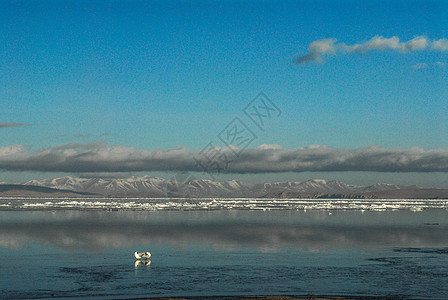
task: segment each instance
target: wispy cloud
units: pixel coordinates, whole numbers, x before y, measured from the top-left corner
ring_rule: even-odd
[[[428,50],[444,52],[448,50],[448,39],[443,38],[438,40],[432,40],[424,36],[418,36],[408,41],[401,41],[398,37],[394,36],[390,38],[386,38],[382,36],[376,36],[365,42],[348,45],[344,43],[336,43],[337,39],[326,39],[313,41],[308,48],[308,52],[306,55],[295,58],[295,62],[302,64],[310,62],[323,62],[323,57],[327,55],[335,55],[339,53],[359,53],[364,54],[373,51],[386,51],[384,50],[397,51],[403,53],[415,51]]]
[[[390,38],[385,38],[381,36],[376,36],[366,42],[350,45],[340,44],[340,47],[345,48],[346,52],[364,53],[375,50],[392,50],[404,52],[410,51],[423,50],[427,48],[429,43],[427,37],[417,37],[409,41],[405,42],[400,42],[399,38],[395,36]]]
[[[132,172],[95,172],[93,173],[80,173],[76,175],[80,177],[81,178],[127,178],[132,176]]]
[[[442,68],[446,66],[447,65],[443,62],[438,61],[434,63],[426,63],[422,62],[411,66],[411,68],[417,70],[421,70],[430,68],[434,68],[434,67],[438,68]]]
[[[428,68],[428,64],[426,63],[418,63],[414,65],[413,64],[412,68],[418,70],[422,69],[426,69]]]
[[[12,123],[2,122],[4,123],[0,123],[0,128],[15,127],[20,127],[29,126],[32,124],[24,123]]]
[[[100,137],[104,136],[104,134],[98,134],[96,135],[88,133],[84,134],[81,133],[77,134],[73,134],[75,135],[67,134],[61,134],[49,136],[44,139],[51,140],[59,141],[68,140],[83,140],[91,138]]]
[[[221,153],[227,156],[230,162],[221,172],[234,173],[250,173],[324,171],[359,171],[382,172],[448,172],[448,149],[438,149],[426,150],[419,148],[402,149],[398,148],[390,149],[375,146],[356,149],[338,149],[318,145],[288,149],[277,146],[263,145],[259,147],[243,151],[239,158],[235,158],[232,151],[228,148],[220,148]],[[13,145],[0,148],[0,169],[14,171],[66,172],[75,173],[161,171],[202,171],[193,158],[200,157],[200,150],[189,150],[185,148],[162,150],[139,150],[131,147],[119,146],[109,146],[103,143],[92,144],[68,144],[32,152],[21,145]]]

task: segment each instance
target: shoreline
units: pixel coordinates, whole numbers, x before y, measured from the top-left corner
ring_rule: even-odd
[[[160,297],[138,298],[130,298],[125,300],[215,300],[213,299],[220,300],[386,300],[407,299],[402,297],[396,296],[346,296],[314,295],[266,295],[244,296],[240,295],[234,296],[202,296],[180,297]]]

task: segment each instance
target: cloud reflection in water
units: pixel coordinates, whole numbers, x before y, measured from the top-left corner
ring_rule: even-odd
[[[442,210],[413,213],[408,211],[384,212],[368,212],[364,213],[351,211],[334,212],[330,217],[327,212],[305,212],[301,211],[275,212],[232,211],[168,212],[100,212],[96,211],[18,212],[0,212],[0,247],[19,249],[34,243],[69,250],[83,250],[103,251],[107,249],[131,248],[137,245],[158,245],[180,247],[195,245],[208,246],[216,249],[229,250],[245,247],[252,247],[264,251],[275,251],[285,248],[293,248],[311,251],[321,251],[342,248],[372,249],[386,247],[448,247],[448,212]],[[426,226],[427,221],[437,226]]]

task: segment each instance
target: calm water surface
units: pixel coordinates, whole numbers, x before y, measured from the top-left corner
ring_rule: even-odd
[[[415,299],[448,299],[448,210],[400,211],[254,211],[228,210],[206,211],[114,211],[40,210],[36,211],[0,211],[0,298],[118,298],[162,296],[241,295],[269,294],[274,295],[367,295],[390,296]],[[151,264],[136,264],[132,253],[136,250],[152,252]]]

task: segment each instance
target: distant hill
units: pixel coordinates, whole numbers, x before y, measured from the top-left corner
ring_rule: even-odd
[[[123,178],[75,178],[67,176],[62,178],[35,180],[27,181],[24,185],[40,186],[64,190],[97,194],[108,196],[135,196],[158,197],[262,197],[268,194],[279,193],[286,191],[293,191],[305,193],[317,193],[321,194],[375,192],[389,190],[401,189],[402,187],[395,185],[384,183],[380,183],[368,186],[353,185],[334,180],[313,179],[302,182],[279,182],[255,184],[248,183],[236,180],[222,181],[215,181],[204,179],[196,179],[185,182],[180,182],[147,176]]]
[[[40,186],[36,186],[15,184],[0,184],[0,196],[5,197],[23,196],[34,197],[76,197],[99,196],[91,193],[80,192],[76,192],[68,190],[63,190],[45,187]]]
[[[283,198],[287,199],[298,198],[313,198],[336,199],[448,199],[448,189],[434,189],[412,188],[402,188],[400,189],[379,191],[375,192],[360,192],[338,193],[315,193],[295,191],[290,191],[274,192],[266,194],[264,197],[269,198]]]
[[[314,179],[301,182],[279,182],[255,184],[234,180],[220,182],[203,179],[196,179],[181,183],[171,180],[144,176],[142,177],[116,178],[76,178],[68,177],[38,180],[32,180],[22,184],[0,184],[0,196],[25,196],[48,197],[83,197],[87,196],[110,197],[147,197],[151,198],[158,197],[238,197],[257,198],[261,197],[270,198],[335,198],[358,199],[377,199],[381,198],[388,199],[415,199],[419,198],[428,199],[448,199],[448,189],[427,189],[414,186],[405,187],[392,184],[382,183],[366,186],[348,184],[335,180]]]

